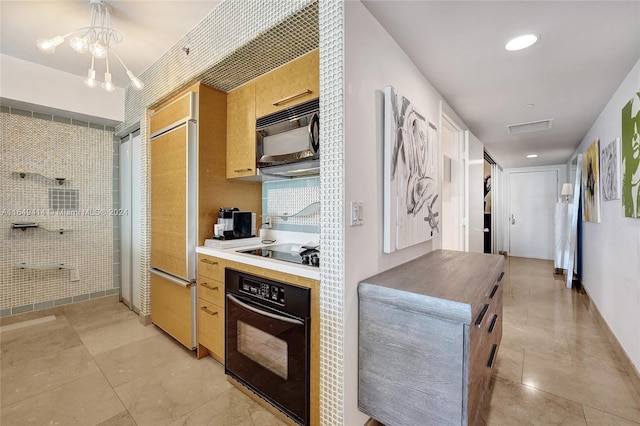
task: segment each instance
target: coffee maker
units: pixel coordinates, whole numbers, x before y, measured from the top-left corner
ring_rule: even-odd
[[[220,207],[218,215],[218,224],[224,225],[224,231],[229,231],[227,232],[232,233],[233,229],[233,211],[239,211],[239,209],[234,207]],[[225,235],[230,235],[229,233]]]

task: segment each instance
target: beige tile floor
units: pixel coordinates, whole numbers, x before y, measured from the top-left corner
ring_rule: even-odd
[[[53,320],[0,334],[0,397],[1,405],[0,426],[44,425],[153,425],[277,426],[282,422],[227,383],[222,366],[209,358],[197,361],[192,354],[153,326],[142,327],[136,315],[120,304],[92,301],[65,307]],[[585,294],[567,289],[559,276],[554,276],[552,262],[509,257],[505,264],[503,337],[491,386],[492,393],[483,407],[481,423],[491,425],[640,425],[640,397],[620,360],[609,345],[592,312],[587,307]],[[39,316],[35,313],[3,320],[2,325]]]
[[[119,426],[141,425],[160,426],[164,425],[279,426],[283,424],[270,413],[226,382],[223,367],[211,358],[196,360],[195,356],[155,327],[141,325],[137,315],[115,300],[98,300],[67,306],[57,313],[54,320],[1,333],[0,426],[46,425]],[[3,318],[3,327],[19,318]],[[31,313],[19,319],[29,320],[39,314]]]
[[[609,343],[597,320],[596,314],[588,308],[588,297],[582,292],[566,289],[563,276],[554,275],[553,262],[519,258],[508,258],[505,263],[503,329],[503,337],[491,386],[492,392],[482,409],[482,423],[490,425],[640,425],[640,396],[620,359]]]

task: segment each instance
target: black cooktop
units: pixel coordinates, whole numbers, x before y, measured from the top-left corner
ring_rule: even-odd
[[[320,253],[318,249],[302,249],[299,251],[292,251],[293,244],[280,244],[275,245],[243,250],[238,250],[239,253],[242,253],[265,257],[288,262],[319,267],[320,263]]]

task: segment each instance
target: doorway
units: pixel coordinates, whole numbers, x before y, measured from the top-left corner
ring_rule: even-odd
[[[484,226],[483,230],[484,234],[484,253],[492,253],[492,195],[493,197],[492,188],[492,164],[489,160],[490,158],[485,150],[484,169]]]
[[[463,183],[463,171],[461,157],[462,131],[453,121],[443,114],[442,118],[441,145],[443,161],[442,186],[442,248],[448,250],[455,250],[460,251],[464,250],[463,201],[464,188]]]
[[[558,170],[542,170],[538,171],[514,172],[509,174],[509,256],[554,260],[554,228],[555,206],[558,194]]]
[[[124,213],[120,218],[120,246],[121,284],[121,299],[131,309],[139,314],[141,303],[140,287],[141,279],[141,235],[139,231],[141,227],[141,176],[140,169],[141,159],[140,132],[138,130],[121,138],[120,151],[119,179],[120,185],[120,208]]]

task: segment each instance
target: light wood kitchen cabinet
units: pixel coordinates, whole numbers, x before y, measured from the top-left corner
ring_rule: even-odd
[[[227,178],[234,178],[252,176],[256,176],[256,132],[255,99],[255,82],[253,81],[229,92],[227,96],[227,156],[226,160]]]
[[[458,425],[473,425],[478,423],[482,402],[488,396],[491,377],[502,335],[502,270],[504,261],[503,256],[438,250],[362,281],[359,286],[359,409],[385,425],[419,426],[427,424]]]
[[[185,90],[167,99],[156,107],[148,110],[151,165],[151,272],[152,276],[151,295],[151,321],[190,349],[197,348],[198,301],[196,287],[198,268],[195,249],[213,236],[213,226],[217,221],[218,212],[221,207],[234,207],[260,215],[262,206],[262,188],[259,182],[230,181],[226,179],[226,159],[227,94],[197,82]]]
[[[256,162],[256,118],[282,110],[319,97],[319,55],[317,49],[298,58],[227,93],[227,130],[226,177],[230,179],[235,178],[249,178],[257,175]]]
[[[224,278],[225,260],[200,254],[198,258],[198,273],[197,286],[198,300],[197,323],[198,327],[197,346],[197,359],[210,355],[219,362],[224,363],[225,351],[225,334],[224,330],[225,312],[225,295]]]
[[[256,79],[256,94],[255,109],[256,119],[319,97],[319,50],[316,49]]]
[[[171,281],[152,273],[151,278],[152,309],[151,314],[152,322],[185,346],[191,349],[191,344],[193,331],[192,310],[193,295],[196,293],[191,289],[195,284],[184,286],[178,285]]]

